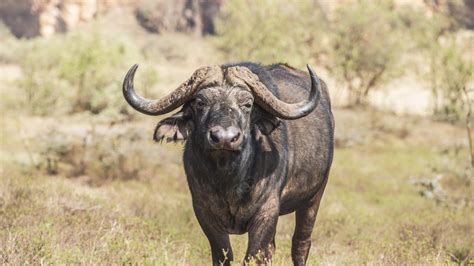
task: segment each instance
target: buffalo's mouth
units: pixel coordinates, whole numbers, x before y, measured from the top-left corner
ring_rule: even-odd
[[[225,152],[233,152],[237,153],[241,151],[242,150],[239,146],[239,148],[221,147],[223,148],[210,148],[210,151],[214,153]]]
[[[225,168],[227,167],[234,162],[235,162],[236,158],[240,157],[242,153],[241,154],[241,150],[220,149],[212,149],[210,150],[209,151],[209,155],[212,159],[211,161],[215,162],[217,166],[222,167],[220,168]]]

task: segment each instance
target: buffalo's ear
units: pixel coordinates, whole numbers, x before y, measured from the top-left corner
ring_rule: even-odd
[[[191,122],[190,118],[184,115],[183,110],[171,116],[160,121],[157,125],[154,132],[153,139],[158,142],[162,142],[164,139],[168,142],[172,142],[185,141],[187,138],[191,130]]]
[[[256,123],[257,126],[256,131],[256,138],[260,144],[261,149],[266,152],[270,152],[272,150],[270,142],[268,135],[269,135],[279,126],[281,122],[279,118],[269,115],[265,115],[265,116],[259,119]]]
[[[265,115],[267,116],[260,118],[257,122],[257,126],[260,131],[263,135],[270,135],[273,131],[275,129],[279,126],[281,122],[280,119],[274,116],[269,115]]]

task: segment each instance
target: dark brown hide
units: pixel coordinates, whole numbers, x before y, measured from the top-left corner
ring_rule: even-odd
[[[155,131],[154,140],[186,140],[183,161],[197,219],[210,243],[214,265],[228,265],[234,259],[228,235],[248,233],[249,237],[246,259],[255,258],[259,264],[269,262],[275,250],[275,234],[279,216],[295,212],[296,226],[292,241],[292,258],[295,265],[305,265],[311,244],[311,235],[333,158],[334,124],[329,96],[325,82],[319,81],[315,75],[311,78],[307,73],[283,64],[266,66],[250,63],[222,65],[221,83],[199,88],[184,102],[181,110],[172,116],[161,121]],[[217,127],[223,130],[230,128],[238,130],[241,143],[237,150],[216,149],[208,135]],[[290,115],[301,106],[305,108],[303,116],[293,120],[285,120],[285,113]],[[269,109],[268,106],[278,107]]]

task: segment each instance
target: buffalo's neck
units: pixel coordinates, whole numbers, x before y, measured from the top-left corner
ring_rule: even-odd
[[[252,197],[257,197],[261,200],[263,195],[267,195],[266,191],[278,187],[277,183],[283,182],[286,178],[287,164],[287,153],[279,141],[275,141],[272,137],[268,139],[268,147],[263,149],[260,142],[253,137],[245,143],[240,152],[224,152],[220,154],[203,149],[197,145],[199,142],[191,140],[186,143],[183,159],[186,173],[192,195],[195,192],[202,195],[209,194],[217,195],[218,197],[227,201],[227,204],[237,203],[241,204],[252,201]]]
[[[187,174],[189,174],[201,184],[209,186],[222,193],[226,193],[230,190],[239,190],[246,186],[250,186],[254,175],[254,171],[257,153],[253,147],[254,145],[252,140],[244,144],[241,150],[237,152],[231,151],[216,151],[204,150],[193,143],[187,143],[190,145],[186,147],[185,157],[186,163],[188,165]]]

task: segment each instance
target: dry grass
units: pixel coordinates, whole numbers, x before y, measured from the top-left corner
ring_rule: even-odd
[[[377,114],[379,121],[374,123],[369,111],[343,109],[335,111],[338,128],[338,142],[342,143],[340,133],[363,135],[363,141],[337,148],[333,168],[313,237],[314,245],[311,251],[310,264],[351,264],[355,263],[396,264],[436,264],[465,261],[473,256],[472,217],[473,206],[471,178],[463,167],[467,157],[465,147],[456,154],[446,154],[446,147],[452,151],[462,139],[462,129],[417,118]],[[0,259],[2,263],[148,263],[190,265],[206,264],[209,260],[208,244],[195,219],[187,186],[180,162],[181,152],[179,146],[172,144],[161,145],[152,143],[151,137],[134,144],[144,147],[141,151],[147,155],[153,154],[151,160],[140,162],[139,167],[146,169],[140,178],[107,179],[91,170],[88,176],[66,178],[64,171],[57,175],[48,175],[43,171],[31,167],[21,135],[10,134],[18,129],[13,118],[2,119],[3,136],[0,194]],[[278,228],[276,265],[290,264],[290,244],[294,224],[292,214],[281,218]],[[437,175],[443,175],[442,188],[446,196],[440,201],[421,196],[419,188],[410,181],[414,178],[432,178]],[[65,131],[87,122],[79,118],[72,119],[69,125],[53,120],[22,117],[20,130],[39,136],[43,130],[36,129],[40,123],[53,124]],[[151,133],[154,125],[149,121],[115,125],[114,128],[132,128],[139,132]],[[246,236],[232,236],[237,258],[244,255]],[[433,133],[418,137],[427,128]],[[465,197],[465,203],[457,205],[459,197]],[[115,136],[112,130],[104,139]],[[400,134],[400,127],[409,134]]]

